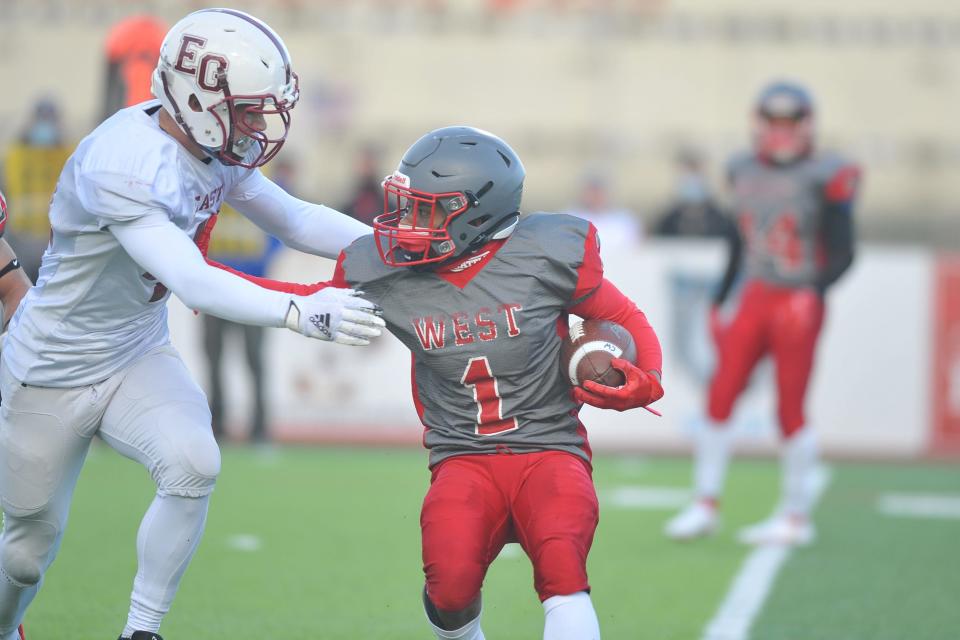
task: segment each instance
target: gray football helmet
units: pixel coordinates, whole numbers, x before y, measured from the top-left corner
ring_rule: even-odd
[[[801,85],[794,82],[778,81],[770,84],[761,91],[755,102],[753,135],[755,151],[762,160],[776,164],[787,164],[809,155],[814,148],[814,101],[809,91]]]
[[[435,130],[422,137],[404,154],[396,171],[384,180],[384,213],[374,219],[374,233],[381,258],[388,266],[407,266],[438,263],[480,246],[488,241],[508,236],[519,218],[525,170],[518,156],[503,140],[485,131],[465,126],[453,126]]]

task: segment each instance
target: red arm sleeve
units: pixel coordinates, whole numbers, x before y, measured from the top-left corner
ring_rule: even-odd
[[[659,341],[643,312],[612,283],[604,278],[602,262],[599,253],[599,243],[595,226],[590,224],[584,246],[584,259],[578,270],[578,279],[569,311],[583,318],[610,320],[626,328],[633,338],[637,348],[637,358],[635,364],[645,371],[656,370],[659,376],[662,371],[662,353]]]
[[[207,255],[212,234],[218,220],[218,216],[214,215],[198,228],[194,240],[204,257],[207,264],[238,276],[267,289],[304,296],[309,295],[326,287],[331,286],[331,282],[321,282],[310,284],[294,283],[269,279],[250,275],[210,259]]]
[[[590,222],[584,245],[584,252],[583,261],[577,269],[577,281],[575,289],[571,297],[571,304],[576,305],[591,294],[603,281],[603,267],[599,252],[599,241],[597,235],[597,228]]]
[[[658,338],[643,312],[612,283],[604,278],[595,292],[584,300],[569,309],[569,311],[583,318],[609,320],[621,325],[629,331],[637,347],[636,365],[645,371],[655,370],[659,375],[662,371],[662,352]]]
[[[310,284],[304,284],[279,281],[250,275],[227,266],[207,258],[206,261],[209,265],[226,271],[243,278],[257,285],[267,289],[289,293],[296,295],[304,296],[309,295],[326,287],[331,286],[331,282],[321,282]]]
[[[330,283],[333,287],[350,288],[349,284],[345,278],[345,272],[343,266],[345,255],[344,251],[341,251],[337,260],[333,277]]]

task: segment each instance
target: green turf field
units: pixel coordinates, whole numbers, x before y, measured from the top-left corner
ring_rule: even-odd
[[[204,539],[161,631],[168,640],[363,639],[430,639],[420,606],[419,504],[428,479],[424,451],[397,449],[281,449],[271,454],[227,448]],[[890,490],[960,494],[960,472],[956,466],[895,466],[836,464],[817,513],[821,541],[815,547],[794,552],[783,567],[749,637],[761,640],[947,640],[960,637],[960,520],[892,518],[876,512],[877,495]],[[612,496],[625,487],[686,488],[690,466],[686,460],[597,457],[595,475],[601,498],[601,522],[589,564],[594,598],[605,640],[699,640],[749,552],[733,540],[738,527],[765,515],[776,495],[778,472],[774,463],[737,461],[731,473],[723,533],[704,542],[682,545],[666,541],[659,532],[672,507],[638,508],[614,502]],[[153,492],[146,471],[105,448],[96,447],[80,480],[65,543],[26,621],[29,640],[114,640],[123,626],[135,564],[135,530]],[[527,559],[510,546],[492,567],[485,588],[484,631],[489,640],[540,639],[543,618]]]

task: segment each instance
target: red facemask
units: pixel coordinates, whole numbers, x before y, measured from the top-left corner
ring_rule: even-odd
[[[384,180],[384,212],[373,220],[374,234],[379,254],[384,263],[389,266],[410,266],[440,262],[452,256],[456,249],[448,229],[450,222],[468,208],[468,199],[463,193],[453,192],[433,194],[408,188],[409,180],[404,174],[397,173]]]
[[[809,154],[812,149],[813,136],[812,127],[812,119],[808,114],[798,118],[771,118],[759,113],[756,118],[754,137],[755,148],[759,156],[767,161],[777,163],[789,163]]]

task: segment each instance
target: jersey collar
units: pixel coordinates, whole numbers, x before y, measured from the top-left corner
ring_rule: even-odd
[[[463,255],[437,268],[435,272],[439,277],[459,288],[463,289],[487,265],[506,242],[508,238],[491,241],[476,250]]]

